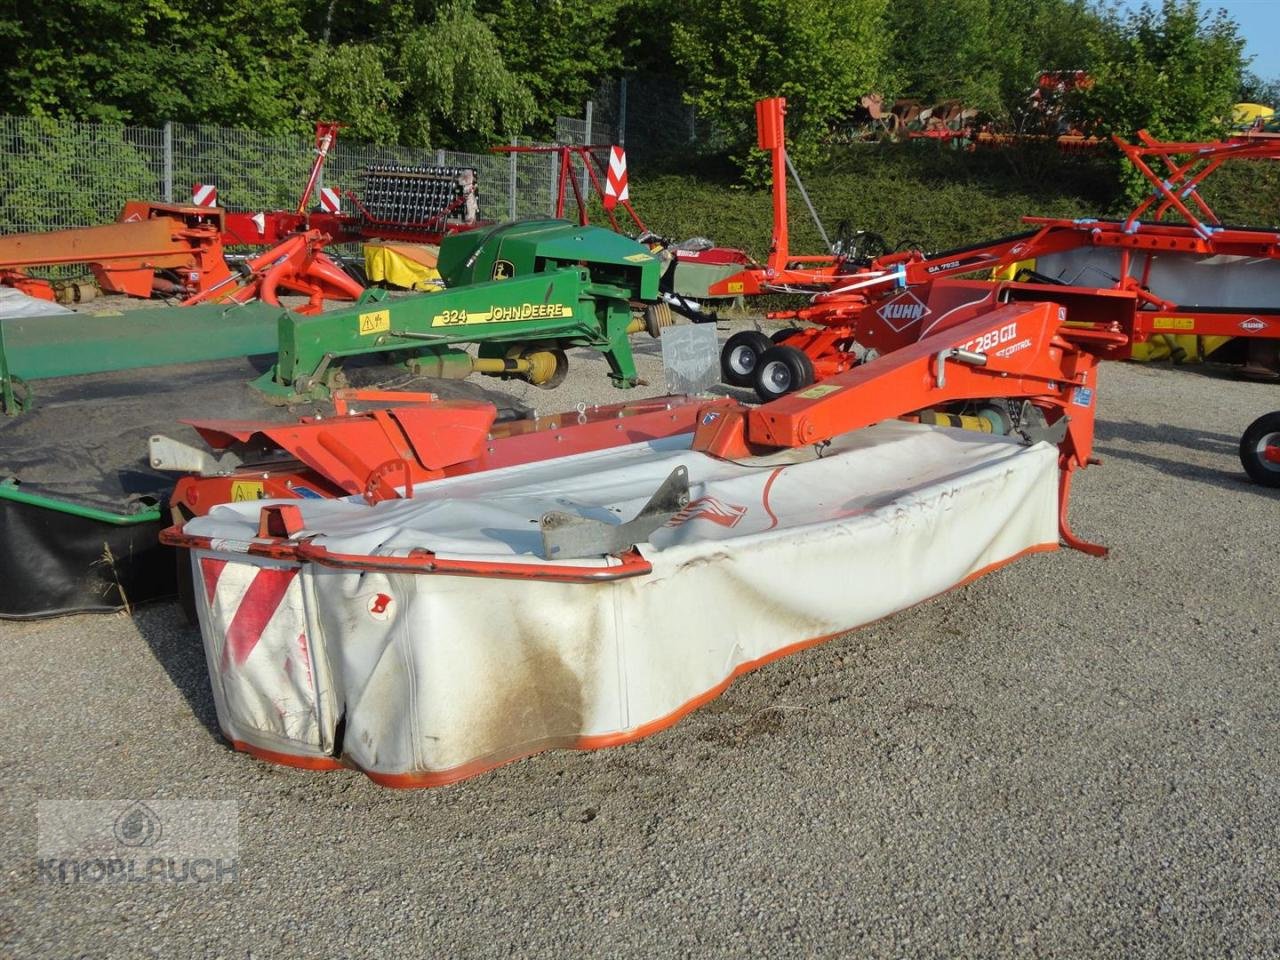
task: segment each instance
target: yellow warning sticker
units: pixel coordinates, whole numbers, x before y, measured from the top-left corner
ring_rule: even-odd
[[[653,259],[652,255],[645,253],[634,253],[623,258],[629,262],[636,263],[648,262]]]
[[[513,322],[518,321],[573,318],[573,311],[570,305],[559,303],[527,303],[513,306],[492,306],[486,311],[446,310],[432,317],[431,327],[449,327],[476,324]]]
[[[796,396],[806,399],[817,399],[839,390],[839,386],[819,384],[797,393]]]
[[[730,282],[727,285],[727,291],[732,294],[737,293],[742,293],[744,290],[744,283],[740,281]]]
[[[1152,328],[1159,330],[1193,330],[1195,327],[1195,322],[1193,318],[1187,317],[1158,317],[1153,320]]]
[[[390,331],[390,313],[388,309],[358,314],[359,334],[363,336]]]
[[[233,481],[231,485],[231,498],[233,502],[238,502],[258,500],[265,498],[263,482],[253,481]]]

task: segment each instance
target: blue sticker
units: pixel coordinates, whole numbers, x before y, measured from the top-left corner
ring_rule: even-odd
[[[1076,405],[1087,407],[1091,406],[1093,401],[1093,389],[1086,387],[1078,387],[1074,389],[1072,396],[1072,402]]]
[[[310,499],[325,499],[324,495],[310,488],[298,485],[294,485],[290,487],[294,493],[301,498]]]

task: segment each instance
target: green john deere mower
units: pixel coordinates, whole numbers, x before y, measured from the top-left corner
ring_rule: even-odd
[[[187,418],[280,419],[327,411],[330,392],[343,386],[427,389],[445,396],[485,396],[509,416],[526,412],[509,397],[460,380],[475,372],[523,379],[548,388],[563,380],[569,347],[593,348],[605,357],[613,384],[625,389],[638,381],[628,336],[641,331],[656,336],[673,318],[658,292],[661,263],[646,247],[606,229],[555,220],[510,222],[451,236],[442,243],[438,265],[447,287],[438,293],[394,297],[371,289],[356,304],[309,317],[261,303],[139,309],[116,315],[75,314],[0,319],[0,527],[0,617],[34,617],[85,610],[106,610],[174,594],[173,565],[155,539],[167,519],[166,502],[172,479],[151,469],[145,458],[148,436]]]

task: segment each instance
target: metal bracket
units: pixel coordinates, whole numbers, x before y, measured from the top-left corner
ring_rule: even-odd
[[[1061,444],[1066,437],[1070,421],[1069,417],[1064,415],[1051,425],[1024,422],[1016,432],[1030,444],[1044,441],[1056,446]]]
[[[592,557],[619,553],[647,540],[652,533],[665,524],[689,503],[689,485],[687,468],[681,465],[672,471],[645,505],[631,521],[616,524],[558,511],[548,511],[540,520],[544,558],[556,560]]]
[[[149,462],[153,468],[161,471],[212,476],[229,475],[244,464],[243,458],[229,451],[217,456],[205,450],[162,435],[154,435],[149,438]]]

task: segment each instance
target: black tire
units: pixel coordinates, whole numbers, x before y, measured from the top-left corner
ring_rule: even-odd
[[[746,387],[752,385],[758,358],[773,346],[769,338],[759,331],[742,331],[730,337],[721,352],[721,369],[723,382],[733,386]]]
[[[753,383],[756,393],[762,401],[769,402],[812,384],[815,376],[812,361],[804,351],[786,345],[772,347],[759,357]]]
[[[781,345],[788,339],[795,334],[800,332],[800,328],[788,327],[773,333],[770,338],[773,345]]]
[[[1271,462],[1264,458],[1264,451],[1268,448],[1280,448],[1280,410],[1260,417],[1251,424],[1241,437],[1239,452],[1241,462],[1246,472],[1252,480],[1261,485],[1272,488],[1280,488],[1280,463]]]

